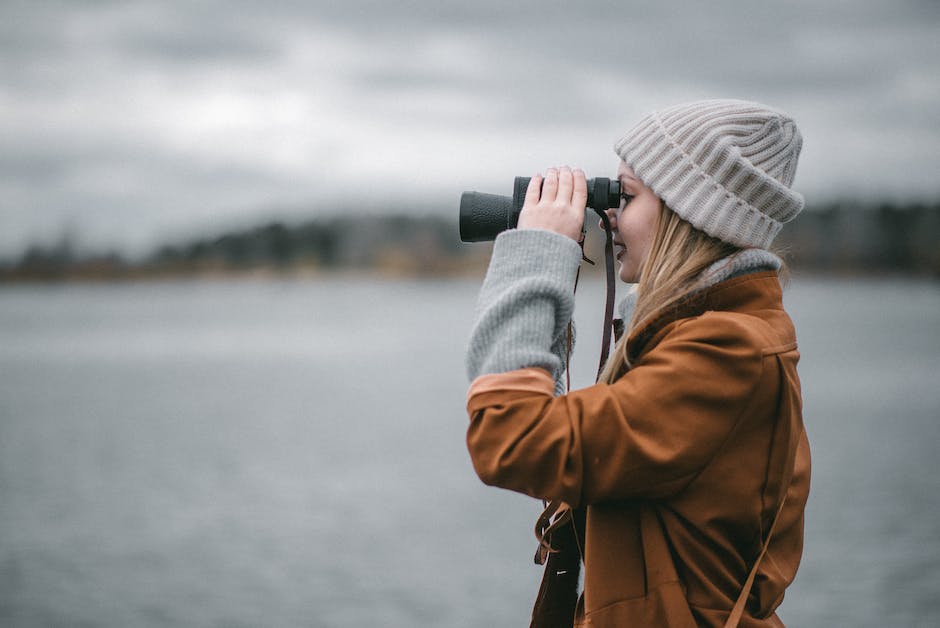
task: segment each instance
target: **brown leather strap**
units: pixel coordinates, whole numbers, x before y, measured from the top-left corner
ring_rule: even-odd
[[[549,543],[551,548],[547,553],[547,560],[539,590],[533,609],[530,628],[570,628],[573,624],[579,595],[578,588],[582,558],[579,530],[583,529],[583,510],[572,510],[568,508],[559,515],[561,519],[557,526],[553,525],[546,531],[544,543]]]
[[[760,564],[766,553],[780,514],[786,500],[786,493],[779,506],[760,553],[755,562],[750,572],[728,619],[725,624],[724,628],[736,628],[740,620],[743,615],[750,592],[759,569]]]
[[[571,511],[569,506],[559,500],[544,503],[544,510],[537,520],[535,527],[535,535],[539,543],[534,559],[535,564],[544,565],[549,552],[553,551],[550,541],[551,535],[555,530],[569,520]]]
[[[535,556],[535,563],[546,565],[532,614],[531,628],[568,628],[572,626],[579,596],[578,589],[581,564],[583,560],[583,538],[586,520],[585,508],[572,509],[558,500],[547,504],[536,524],[536,534],[540,543]],[[601,352],[597,374],[598,380],[609,354],[613,324],[613,312],[616,293],[612,231],[608,217],[605,212],[598,212],[604,226],[606,239],[605,252],[606,286],[606,300]],[[569,321],[566,363],[567,387],[570,391],[570,371],[571,327]],[[582,239],[582,258],[593,265],[593,261],[583,256],[583,243]],[[580,268],[575,283],[576,290]]]
[[[599,212],[604,227],[606,240],[605,247],[606,291],[605,314],[603,328],[601,351],[596,381],[598,380],[609,355],[613,325],[613,313],[616,294],[616,277],[614,271],[614,258],[611,226],[606,212]]]
[[[795,430],[791,420],[793,399],[794,382],[791,382],[785,372],[778,356],[778,366],[780,373],[781,406],[778,410],[778,415],[781,419],[777,430],[784,430],[786,434],[786,455],[780,489],[779,503],[772,522],[759,554],[754,563],[731,612],[723,628],[736,628],[744,612],[748,598],[761,563],[766,554],[781,513],[786,502],[787,492],[792,480],[798,443],[802,435],[802,430]],[[776,434],[773,442],[777,442]]]

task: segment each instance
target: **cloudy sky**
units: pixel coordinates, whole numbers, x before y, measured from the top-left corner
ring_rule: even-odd
[[[451,0],[213,1],[1,0],[0,5],[0,257],[18,254],[28,242],[52,242],[66,232],[83,244],[140,253],[156,243],[276,218],[297,220],[353,207],[372,212],[387,207],[454,214],[462,189],[509,193],[512,177],[562,163],[583,166],[591,176],[614,172],[613,142],[648,110],[691,99],[720,96],[759,100],[790,112],[802,128],[805,146],[795,186],[812,202],[837,198],[940,199],[940,4],[934,0],[817,0],[661,2]]]

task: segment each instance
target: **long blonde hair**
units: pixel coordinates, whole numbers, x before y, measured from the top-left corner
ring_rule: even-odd
[[[738,247],[714,238],[695,228],[661,202],[661,208],[652,244],[647,256],[642,265],[638,282],[636,303],[630,321],[625,321],[625,330],[600,374],[598,381],[612,383],[631,367],[627,352],[627,340],[632,331],[668,308],[675,305],[694,290],[697,280],[703,271],[715,262],[739,251]]]

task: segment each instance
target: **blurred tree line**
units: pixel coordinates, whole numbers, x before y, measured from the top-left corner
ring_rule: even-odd
[[[314,220],[293,224],[275,221],[213,237],[197,237],[187,241],[164,244],[142,259],[132,260],[118,253],[80,253],[68,235],[51,245],[32,245],[18,259],[0,262],[0,280],[128,279],[194,275],[313,274],[343,272],[377,272],[389,275],[413,276],[467,273],[485,263],[487,251],[461,244],[456,221],[437,216],[348,214],[344,216]]]
[[[865,207],[836,202],[815,208],[808,208],[782,230],[775,243],[782,247],[787,260],[794,268],[833,273],[899,273],[931,276],[940,278],[940,203],[929,205],[920,203],[900,206],[888,203]]]
[[[19,258],[0,263],[0,281],[91,279],[126,279],[196,275],[263,274],[312,274],[343,272],[363,272],[405,276],[482,274],[491,250],[490,245],[460,243],[456,217],[396,215],[349,215],[308,221],[297,224],[274,222],[217,236],[165,244],[144,258],[132,261],[115,252],[79,254],[69,236],[50,246],[31,245]],[[940,204],[882,205],[862,208],[845,202],[807,209],[784,229],[776,241],[791,266],[798,271],[833,273],[899,273],[940,278]],[[588,249],[603,257],[597,233],[588,241]]]

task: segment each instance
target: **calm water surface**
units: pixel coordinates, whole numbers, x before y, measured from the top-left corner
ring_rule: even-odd
[[[0,287],[0,626],[526,626],[538,579],[531,528],[539,509],[536,500],[485,487],[474,477],[465,448],[463,352],[479,281],[299,281]],[[803,566],[779,613],[790,626],[940,626],[940,475],[936,472],[940,429],[940,286],[929,281],[848,281],[795,279],[785,297],[800,334],[806,422],[814,452],[814,474]],[[602,286],[589,280],[580,287],[574,384],[587,385],[596,366]]]

